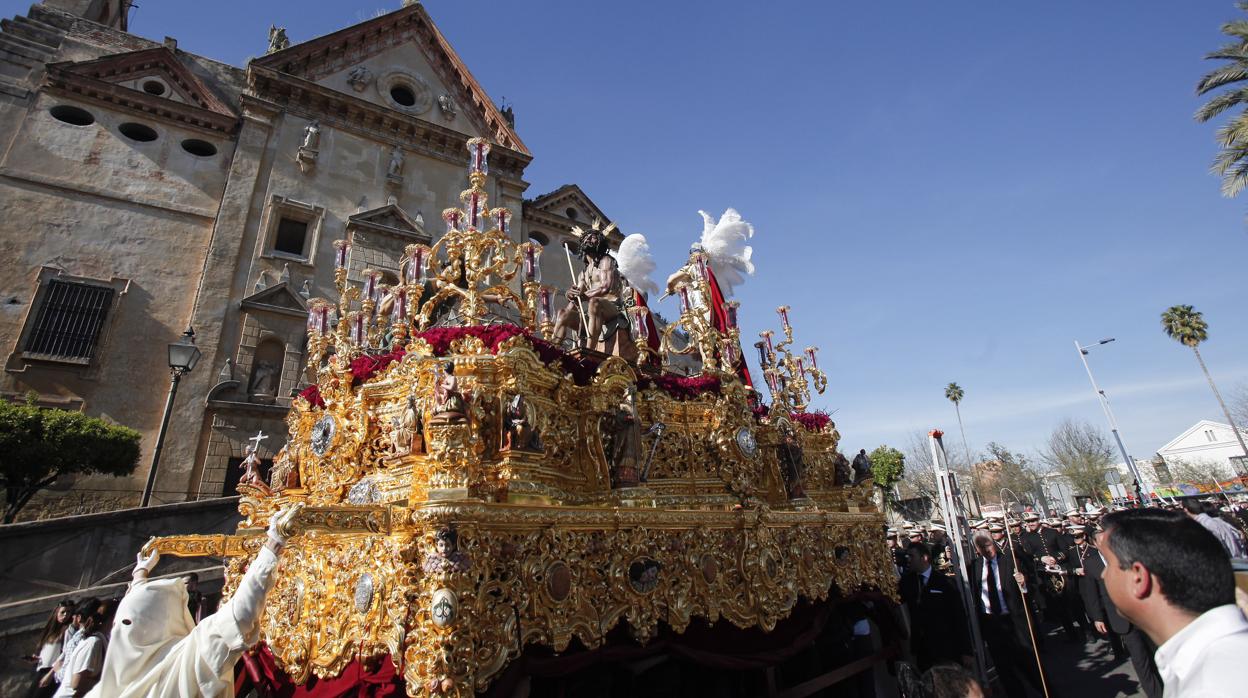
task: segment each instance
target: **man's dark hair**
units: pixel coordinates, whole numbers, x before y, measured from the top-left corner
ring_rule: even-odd
[[[1219,507],[1213,500],[1204,500],[1202,503],[1203,512],[1207,515],[1213,518],[1220,518],[1221,514]]]
[[[943,663],[931,667],[923,676],[922,680],[926,696],[933,698],[963,698],[969,694],[972,686],[978,686],[975,678],[963,667],[955,664]]]
[[[1204,506],[1201,500],[1194,498],[1190,498],[1182,501],[1182,505],[1185,511],[1193,515],[1199,515],[1205,512]]]
[[[95,614],[98,609],[100,602],[98,598],[94,597],[88,597],[79,601],[72,614],[86,617]]]
[[[914,550],[922,557],[931,559],[932,555],[932,551],[930,546],[923,542],[912,542],[907,546],[907,550]]]
[[[1228,554],[1216,537],[1197,522],[1178,512],[1169,512],[1155,507],[1114,512],[1103,518],[1102,525],[1108,546],[1117,558],[1119,569],[1127,570],[1137,561],[1158,579],[1163,597],[1171,604],[1192,613],[1201,614],[1215,607],[1235,603],[1235,584]]]

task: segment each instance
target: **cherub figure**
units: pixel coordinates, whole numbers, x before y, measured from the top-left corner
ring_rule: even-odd
[[[435,535],[435,548],[425,556],[422,565],[423,571],[427,574],[458,572],[466,571],[472,565],[467,555],[458,550],[458,541],[457,530],[453,525],[439,529]]]

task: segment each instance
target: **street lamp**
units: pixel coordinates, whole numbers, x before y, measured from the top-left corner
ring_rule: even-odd
[[[155,483],[159,459],[169,422],[178,384],[182,376],[193,369],[203,354],[194,343],[194,330],[189,327],[178,340],[168,345],[168,360],[171,376],[171,383],[147,479],[140,506],[148,507]]]
[[[1145,504],[1142,494],[1140,474],[1134,460],[1130,457],[1120,436],[1117,425],[1109,404],[1108,398],[1104,390],[1100,389],[1095,380],[1086,357],[1090,349],[1095,346],[1107,344],[1116,340],[1112,337],[1103,339],[1093,345],[1083,346],[1077,341],[1074,342],[1093,388],[1096,393],[1111,428],[1111,432],[1122,456],[1135,481],[1134,485],[1137,499],[1140,504]]]

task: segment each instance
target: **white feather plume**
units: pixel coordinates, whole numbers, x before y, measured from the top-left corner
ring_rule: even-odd
[[[746,243],[754,234],[754,227],[743,219],[735,209],[729,208],[717,221],[704,211],[698,211],[704,221],[704,227],[701,239],[701,247],[710,259],[711,267],[725,296],[731,296],[734,288],[744,282],[747,275],[753,275],[755,268],[751,260],[753,248]]]
[[[617,261],[620,273],[624,276],[633,288],[647,294],[652,294],[658,291],[658,286],[650,274],[658,267],[653,257],[646,237],[638,233],[634,233],[627,236],[621,243],[618,251],[613,253]]]

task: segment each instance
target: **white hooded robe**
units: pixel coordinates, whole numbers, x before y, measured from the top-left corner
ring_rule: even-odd
[[[277,557],[265,546],[249,567],[233,597],[216,612],[195,624],[187,608],[188,595],[184,579],[144,580],[134,583],[118,606],[100,679],[86,698],[155,698],[204,696],[210,698],[232,695],[234,684],[234,666],[244,650],[259,639],[259,618],[267,591],[272,586]]]

